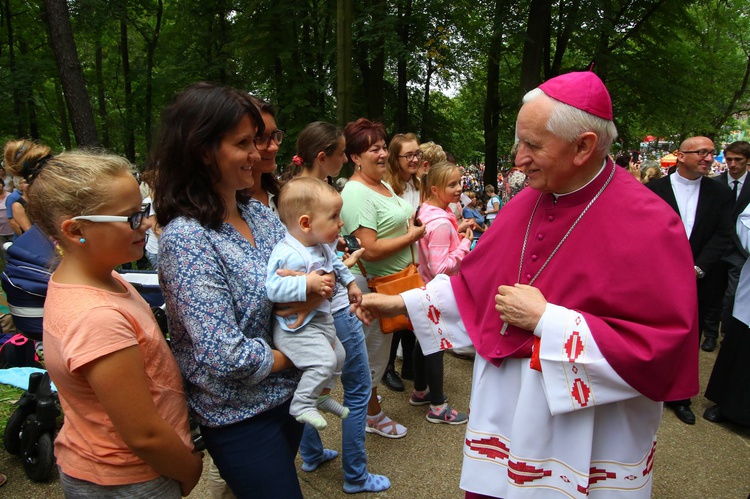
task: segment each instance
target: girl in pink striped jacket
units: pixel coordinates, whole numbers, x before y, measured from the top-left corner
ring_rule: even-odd
[[[446,161],[442,161],[432,166],[428,173],[423,176],[421,187],[423,202],[418,211],[418,219],[425,227],[425,235],[418,241],[419,271],[426,284],[438,274],[454,275],[458,273],[461,260],[469,252],[473,237],[472,227],[467,228],[465,233],[459,235],[456,217],[449,208],[449,204],[459,202],[462,189],[460,171],[456,166]],[[431,404],[426,416],[429,422],[455,425],[464,424],[468,421],[468,415],[449,406],[443,390],[443,351],[424,356],[418,341],[414,350],[414,390],[410,399],[411,405],[420,405]]]

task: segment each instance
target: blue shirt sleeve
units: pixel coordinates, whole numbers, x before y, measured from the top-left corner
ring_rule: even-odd
[[[282,241],[275,246],[269,260],[266,284],[268,297],[272,302],[278,303],[302,302],[306,301],[307,288],[306,275],[284,277],[280,276],[275,272],[279,269],[285,269],[303,272],[307,272],[304,260],[300,257],[298,252]]]
[[[229,284],[232,279],[227,273],[227,266],[208,237],[210,230],[189,221],[166,228],[160,240],[160,281],[165,294],[174,350],[184,376],[189,382],[201,377],[201,371],[205,371],[213,378],[222,380],[240,379],[246,384],[255,384],[267,377],[273,364],[273,355],[268,342],[261,337],[249,337],[243,333],[238,323],[234,297]],[[252,296],[252,300],[260,307],[269,307],[264,291],[261,297]],[[247,293],[253,294],[252,286],[248,286]]]

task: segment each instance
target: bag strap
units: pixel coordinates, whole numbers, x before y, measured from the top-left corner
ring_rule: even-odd
[[[362,274],[368,282],[368,286],[370,280],[367,275],[367,273],[360,259],[359,261],[358,259],[357,264]],[[412,259],[412,264],[416,265],[416,261],[415,261],[413,244],[410,244],[411,255]]]
[[[368,279],[368,277],[365,269],[361,261],[361,260],[358,259],[357,264],[362,274],[365,278],[366,279]]]
[[[0,346],[0,354],[2,351],[9,343],[15,346],[21,346],[26,344],[30,340],[22,334],[18,333],[9,338],[7,341]]]

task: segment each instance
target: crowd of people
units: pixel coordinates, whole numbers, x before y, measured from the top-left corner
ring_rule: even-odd
[[[390,478],[367,471],[366,433],[390,439],[403,439],[409,430],[382,409],[377,385],[404,392],[403,378],[414,380],[408,403],[424,407],[430,424],[467,425],[461,485],[468,498],[521,498],[537,487],[572,497],[650,497],[656,431],[665,401],[682,421],[694,424],[689,399],[698,393],[697,349],[714,350],[720,329],[726,335],[706,395],[716,403],[703,417],[749,424],[747,369],[750,278],[743,270],[750,247],[750,188],[745,185],[750,143],[731,143],[725,150],[729,172],[716,179],[707,178],[715,147],[708,137],[691,137],[679,147],[676,173],[666,177],[608,153],[616,133],[608,90],[593,72],[554,77],[526,95],[517,118],[517,142],[510,154],[514,167],[494,185],[483,183],[484,166],[458,166],[441,146],[406,132],[389,135],[383,125],[361,117],[341,129],[327,122],[312,122],[298,134],[293,161],[279,172],[276,155],[285,136],[270,104],[239,90],[202,82],[184,89],[163,112],[160,130],[140,187],[126,159],[82,150],[53,155],[47,146],[28,140],[9,141],[4,150],[5,168],[19,186],[6,198],[8,225],[18,237],[36,223],[59,248],[44,308],[45,365],[58,388],[65,421],[54,443],[62,486],[67,497],[179,497],[189,494],[201,476],[203,453],[193,447],[188,416],[199,425],[211,462],[209,476],[213,497],[302,497],[294,459],[300,453],[304,473],[340,456],[320,442],[331,413],[342,426],[341,459],[346,493],[387,491]],[[169,324],[169,347],[144,299],[115,270],[145,256],[159,275]],[[475,357],[471,409],[451,406],[444,389],[444,351]],[[416,267],[424,285],[394,296],[372,292],[375,283]],[[409,317],[393,334],[384,334],[386,318]],[[345,183],[333,182],[349,160],[355,171]],[[330,391],[340,379],[344,398],[336,401]],[[665,295],[672,298],[656,311],[651,304]],[[12,237],[0,218],[0,237]],[[399,352],[403,359],[401,373],[394,369]]]

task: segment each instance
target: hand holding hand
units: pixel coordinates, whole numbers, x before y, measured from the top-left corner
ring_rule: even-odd
[[[471,241],[473,240],[473,232],[472,228],[468,228],[462,235],[462,237]]]
[[[368,325],[375,319],[382,317],[393,317],[407,313],[405,304],[400,295],[387,295],[375,293],[371,293],[362,296],[361,300],[358,304],[354,304],[350,307],[350,311],[356,314],[359,319],[364,323]]]
[[[363,295],[361,290],[358,286],[354,280],[348,286],[348,294],[349,300],[351,304],[360,304],[362,300]]]

